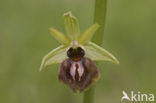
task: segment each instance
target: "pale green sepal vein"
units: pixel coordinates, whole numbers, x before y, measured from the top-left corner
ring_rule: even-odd
[[[67,34],[72,40],[77,38],[78,35],[80,35],[80,31],[78,21],[76,18],[77,17],[72,16],[72,13],[70,12],[68,12],[64,14],[63,17],[64,24],[65,28]]]
[[[67,58],[66,53],[66,49],[67,47],[63,45],[60,46],[50,52],[46,55],[44,57],[42,60],[41,66],[40,67],[40,71],[44,68],[49,65],[60,63],[65,59]]]
[[[119,64],[119,61],[110,53],[101,47],[91,42],[89,42],[83,47],[85,47],[86,55],[86,57],[88,57],[95,61],[107,61],[112,62],[116,64]]]
[[[50,32],[53,37],[60,43],[64,45],[68,45],[71,41],[69,37],[65,36],[64,34],[57,30],[53,28],[50,28]]]
[[[91,26],[84,32],[78,37],[78,42],[81,44],[85,44],[89,42],[87,41],[90,41],[93,36],[93,35],[99,27],[99,25],[98,24],[94,24]]]

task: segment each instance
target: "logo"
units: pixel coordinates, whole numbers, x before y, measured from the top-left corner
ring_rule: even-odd
[[[124,91],[122,91],[123,97],[122,96],[121,101],[125,100],[132,101],[136,101],[140,102],[141,100],[141,102],[145,101],[149,101],[150,102],[154,101],[154,94],[146,94],[142,93],[139,91],[136,93],[133,91],[130,92],[130,95],[129,95]]]

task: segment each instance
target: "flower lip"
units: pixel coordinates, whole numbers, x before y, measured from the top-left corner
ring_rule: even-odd
[[[68,49],[67,54],[68,57],[75,61],[79,60],[85,55],[85,51],[80,47],[77,47],[75,48],[72,47]]]

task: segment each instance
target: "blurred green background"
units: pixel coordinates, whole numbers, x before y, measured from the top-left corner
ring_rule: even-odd
[[[79,20],[81,31],[83,31],[90,26],[93,22],[94,4],[94,0],[0,0],[0,103],[81,103],[82,101],[83,95],[79,93],[75,95],[70,88],[60,83],[57,78],[59,67],[59,65],[50,66],[39,73],[39,67],[43,56],[51,50],[60,44],[52,38],[49,32],[49,27],[54,27],[64,32],[64,27],[62,21],[62,14],[66,12],[71,11]],[[101,79],[96,84],[95,99],[96,103],[119,103],[122,96],[122,89],[129,93],[132,89],[136,94],[139,90],[142,93],[152,93],[156,95],[156,49],[156,0],[108,0],[107,11],[106,25],[103,44],[102,46],[112,53],[119,59],[121,65],[117,65],[105,62],[100,62],[99,70],[101,74]]]

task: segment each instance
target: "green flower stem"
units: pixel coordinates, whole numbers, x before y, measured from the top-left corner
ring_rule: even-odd
[[[95,86],[90,87],[87,91],[85,91],[83,99],[83,103],[93,103],[94,101],[94,94]]]
[[[93,42],[99,45],[101,45],[103,40],[104,29],[105,23],[106,14],[107,0],[95,0],[95,6],[94,19],[94,23],[98,23],[100,26],[100,27],[96,32],[93,38]],[[94,94],[95,86],[93,86],[87,90],[84,94],[83,103],[93,103],[94,101]]]
[[[107,0],[95,0],[95,6],[94,19],[94,23],[97,23],[101,26],[99,28],[94,35],[94,36],[92,40],[92,41],[98,45],[101,45],[103,40],[104,29],[105,23],[106,14]]]

